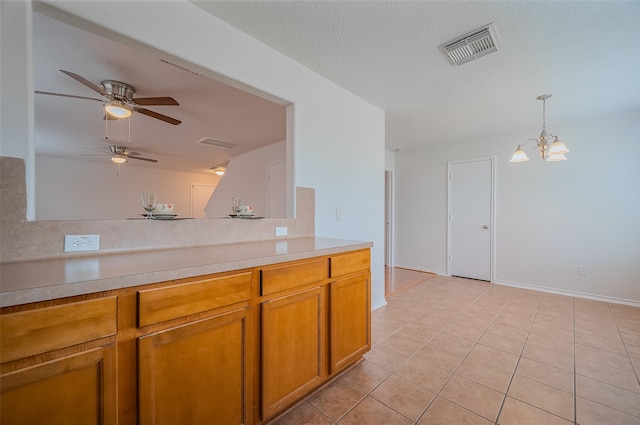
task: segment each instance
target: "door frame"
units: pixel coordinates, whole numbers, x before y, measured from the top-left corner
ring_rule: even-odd
[[[385,265],[390,268],[394,267],[394,205],[393,170],[385,169],[385,249]]]
[[[447,275],[451,277],[451,228],[452,206],[452,169],[454,165],[482,161],[490,161],[491,168],[490,207],[490,283],[495,281],[495,204],[496,166],[496,156],[486,156],[461,160],[451,161],[447,161]]]

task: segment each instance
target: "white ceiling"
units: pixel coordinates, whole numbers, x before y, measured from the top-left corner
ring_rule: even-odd
[[[547,101],[547,124],[552,131],[553,123],[583,119],[640,107],[640,1],[609,1],[597,2],[575,1],[498,1],[193,1],[200,7],[306,66],[386,111],[387,149],[410,148],[426,144],[467,139],[503,132],[541,127],[541,103],[535,99],[540,94],[551,93],[554,97]],[[501,43],[499,51],[458,67],[450,65],[438,46],[493,21]],[[523,132],[522,141],[536,135]]]
[[[181,120],[181,124],[175,126],[135,112],[130,120],[104,121],[103,103],[95,101],[35,94],[35,145],[37,154],[75,158],[109,149],[109,144],[123,145],[145,157],[157,159],[157,163],[130,160],[127,166],[132,165],[195,172],[209,172],[210,167],[229,161],[230,157],[270,144],[284,140],[286,136],[286,106],[265,99],[214,80],[162,62],[147,50],[114,41],[38,13],[34,13],[33,32],[34,90],[103,99],[101,95],[59,71],[60,69],[73,72],[99,86],[102,80],[115,80],[124,82],[136,88],[136,97],[170,96],[179,102],[180,106],[146,106],[150,110]],[[231,150],[196,144],[203,137],[210,137],[239,145]],[[81,158],[98,161],[109,161],[109,156],[98,155]],[[104,140],[106,131],[110,140]],[[131,126],[131,135],[129,139],[129,122]]]

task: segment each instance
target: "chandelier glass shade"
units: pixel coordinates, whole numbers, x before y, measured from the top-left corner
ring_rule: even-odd
[[[537,99],[543,101],[543,127],[539,139],[530,139],[518,146],[511,159],[510,162],[524,162],[530,160],[522,148],[528,143],[532,141],[536,142],[536,145],[534,149],[538,150],[542,160],[552,162],[559,161],[563,161],[568,158],[564,155],[570,151],[563,142],[559,140],[557,136],[546,132],[546,118],[545,113],[546,99],[550,98],[552,95],[548,94],[537,96]]]

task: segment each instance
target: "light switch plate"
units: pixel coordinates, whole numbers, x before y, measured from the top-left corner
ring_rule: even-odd
[[[287,227],[276,227],[275,230],[275,235],[278,236],[287,236]]]

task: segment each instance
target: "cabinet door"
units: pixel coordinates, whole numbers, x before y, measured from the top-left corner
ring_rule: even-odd
[[[261,338],[262,342],[262,419],[269,418],[308,393],[312,389],[319,385],[324,377],[323,373],[325,361],[324,327],[325,315],[323,310],[325,306],[323,288],[318,287],[264,302],[262,306]]]
[[[330,283],[330,309],[330,373],[333,374],[341,370],[359,358],[370,349],[371,341],[370,318],[371,303],[370,298],[370,274],[366,273],[350,278],[340,280]]]
[[[139,339],[139,383],[140,425],[215,424],[236,425],[250,423],[251,392],[248,352],[248,307],[220,315],[155,333]]]
[[[1,405],[1,424],[20,425],[44,424],[51,425],[88,425],[92,424],[113,425],[116,421],[115,347],[111,345],[69,356],[5,374],[0,377]]]

